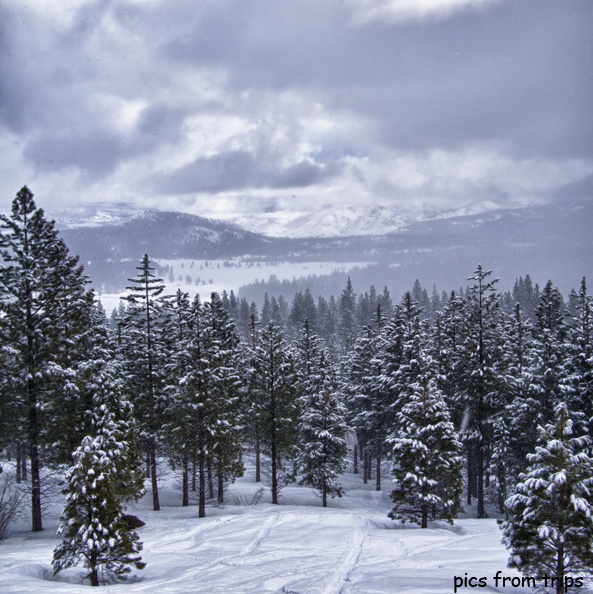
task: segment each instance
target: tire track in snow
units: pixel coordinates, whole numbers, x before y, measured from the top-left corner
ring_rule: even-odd
[[[335,570],[323,589],[321,590],[321,594],[341,594],[345,593],[345,589],[350,581],[349,577],[356,566],[369,537],[366,522],[363,528],[362,522],[359,522],[348,544],[346,556],[341,563]]]

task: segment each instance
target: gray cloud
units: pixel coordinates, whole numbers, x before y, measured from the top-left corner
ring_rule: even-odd
[[[196,16],[187,34],[172,41],[166,48],[172,59],[224,67],[238,90],[258,86],[273,89],[302,88],[340,108],[349,109],[377,121],[386,143],[403,149],[454,148],[469,142],[500,141],[519,154],[592,155],[590,106],[593,102],[593,87],[588,68],[593,68],[593,47],[590,36],[593,19],[593,3],[573,1],[570,8],[553,0],[524,0],[519,3],[506,0],[485,10],[462,12],[454,18],[403,24],[372,22],[353,28],[346,15],[330,3],[310,3],[306,11],[298,4],[247,2],[229,13],[227,5]]]
[[[293,166],[283,167],[273,161],[273,156],[267,155],[261,159],[252,153],[244,150],[236,150],[205,157],[200,157],[173,172],[159,175],[156,182],[158,191],[167,194],[216,193],[229,191],[244,190],[248,188],[301,188],[319,183],[330,178],[338,173],[340,167],[334,166],[325,167],[306,161],[301,161]]]
[[[104,196],[119,195],[121,187],[140,188],[152,197],[232,192],[247,196],[253,190],[264,208],[267,190],[282,196],[284,191],[318,189],[328,203],[348,190],[352,202],[393,196],[425,208],[438,201],[440,187],[450,203],[457,193],[513,203],[539,192],[554,198],[556,189],[593,172],[593,40],[593,3],[588,0],[495,0],[414,19],[357,19],[357,2],[297,0],[249,0],[150,2],[91,0],[70,11],[32,0],[31,6],[13,0],[0,4],[0,137],[4,147],[19,142],[23,171],[34,171],[40,182],[59,171],[77,171]],[[435,152],[468,155],[477,150],[509,163],[492,171],[468,157],[467,167],[426,166]],[[546,173],[547,186],[533,182],[537,166],[522,167],[520,163],[541,164]],[[411,163],[393,173],[392,163],[408,154]]]

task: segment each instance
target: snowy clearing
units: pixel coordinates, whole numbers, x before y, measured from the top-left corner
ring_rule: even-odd
[[[144,548],[142,555],[148,566],[128,583],[104,586],[102,591],[117,593],[233,593],[368,594],[379,593],[442,594],[477,592],[534,593],[530,587],[513,587],[511,578],[519,579],[516,571],[506,568],[507,552],[500,542],[500,531],[495,520],[459,519],[453,527],[445,523],[433,523],[425,530],[409,525],[403,526],[386,518],[391,507],[387,480],[383,492],[375,492],[373,484],[363,485],[360,475],[344,474],[343,484],[347,491],[343,498],[330,500],[328,508],[322,509],[319,497],[308,487],[290,486],[281,491],[281,505],[271,505],[268,492],[257,505],[250,505],[260,485],[248,474],[228,488],[226,505],[207,507],[207,518],[198,519],[196,506],[181,508],[181,495],[170,478],[161,493],[162,511],[151,511],[150,496],[146,495],[132,511],[147,523],[139,532]],[[51,568],[52,552],[59,540],[55,534],[60,504],[46,521],[46,531],[34,534],[21,524],[8,540],[0,543],[0,592],[7,594],[43,593],[72,594],[89,591],[89,586],[82,584],[83,567],[75,567],[53,577]],[[467,578],[468,587],[455,587],[455,576],[460,584]],[[494,576],[498,570],[501,578],[495,588]]]

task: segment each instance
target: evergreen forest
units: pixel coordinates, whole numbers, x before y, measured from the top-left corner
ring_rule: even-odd
[[[179,473],[182,506],[197,500],[196,518],[207,516],[209,504],[224,502],[228,486],[245,472],[245,459],[254,460],[255,477],[279,504],[282,488],[295,481],[317,490],[322,507],[344,494],[339,477],[348,471],[392,494],[392,520],[426,527],[432,519],[453,522],[464,505],[474,504],[478,518],[498,515],[516,567],[562,575],[591,569],[593,497],[591,447],[593,424],[593,301],[584,278],[568,295],[562,295],[551,280],[540,286],[528,275],[515,280],[512,291],[498,292],[496,275],[478,262],[463,279],[450,279],[460,289],[447,293],[415,284],[399,298],[381,287],[354,287],[350,278],[340,293],[328,298],[313,295],[309,289],[255,303],[226,292],[203,298],[180,291],[168,295],[147,253],[130,266],[126,294],[116,311],[104,312],[79,261],[24,187],[14,199],[11,216],[0,216],[0,448],[4,469],[14,468],[16,483],[27,489],[32,531],[42,531],[45,501],[59,488],[67,494],[61,529],[63,540],[54,553],[55,572],[79,562],[88,567],[92,585],[99,585],[99,567],[124,580],[131,567],[142,569],[142,546],[124,511],[148,489],[154,510],[160,510],[159,476],[166,467]],[[533,545],[544,550],[534,558]]]

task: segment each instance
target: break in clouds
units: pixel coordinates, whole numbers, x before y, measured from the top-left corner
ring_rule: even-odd
[[[592,89],[592,44],[593,6],[589,0],[374,0],[180,1],[148,0],[42,2],[9,0],[0,5],[0,139],[3,186],[0,208],[6,211],[17,189],[26,182],[43,201],[62,206],[76,202],[127,201],[140,205],[205,214],[256,211],[269,207],[300,210],[335,204],[380,204],[395,207],[408,217],[476,203],[476,208],[494,208],[590,194],[593,170]]]

